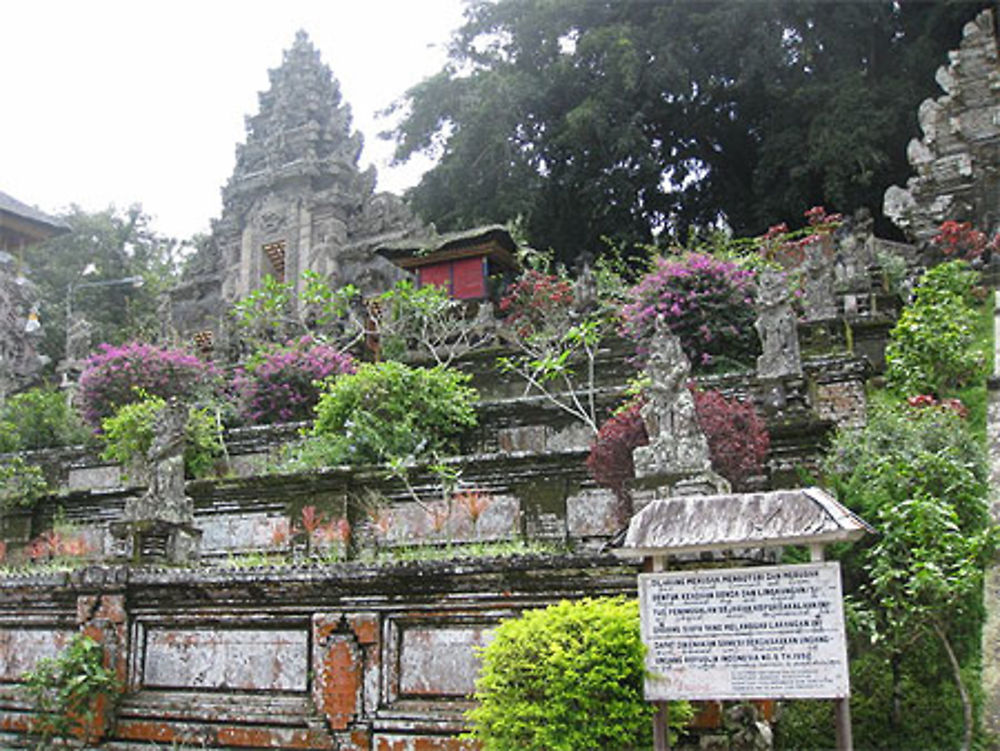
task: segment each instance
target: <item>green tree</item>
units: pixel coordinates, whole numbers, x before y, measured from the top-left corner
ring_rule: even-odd
[[[909,175],[904,146],[916,132],[915,113],[920,100],[937,93],[932,74],[959,39],[960,28],[985,3],[877,2],[872,3],[774,0],[746,3],[695,1],[598,3],[573,0],[474,0],[453,40],[448,65],[413,88],[396,107],[405,114],[393,131],[399,161],[421,151],[439,159],[410,195],[418,210],[442,229],[521,217],[532,245],[555,248],[563,261],[583,250],[600,253],[603,236],[625,246],[651,242],[660,228],[682,232],[692,224],[708,225],[723,217],[738,234],[755,234],[814,205],[880,208],[883,189]]]
[[[995,544],[996,532],[988,517],[986,456],[981,441],[971,432],[966,421],[950,406],[882,404],[875,407],[864,430],[840,432],[834,442],[826,467],[841,500],[875,525],[880,535],[869,547],[854,550],[844,558],[845,573],[852,596],[854,619],[866,631],[872,645],[885,659],[884,669],[892,674],[892,734],[901,731],[905,687],[922,683],[915,670],[929,670],[927,665],[904,667],[906,654],[929,636],[939,642],[962,707],[962,749],[969,749],[974,726],[973,698],[962,670],[978,658],[983,568]],[[914,738],[898,737],[898,742],[908,747],[926,746]]]
[[[32,281],[37,285],[40,298],[40,315],[45,336],[40,349],[56,363],[63,358],[65,349],[67,298],[71,293],[72,312],[86,318],[93,325],[92,344],[102,342],[121,343],[129,339],[149,339],[158,334],[161,324],[157,311],[157,297],[175,283],[177,268],[177,242],[157,234],[139,204],[123,210],[112,207],[96,213],[87,212],[76,206],[60,217],[72,227],[72,232],[27,249],[25,255]],[[132,277],[142,277],[142,283],[99,285]]]

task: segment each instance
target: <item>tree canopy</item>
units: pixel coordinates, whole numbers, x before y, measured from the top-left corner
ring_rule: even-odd
[[[960,39],[961,28],[985,3],[795,0],[762,0],[750,3],[702,1],[472,0],[450,47],[450,61],[441,71],[412,88],[396,106],[404,115],[393,132],[400,162],[421,151],[439,158],[409,195],[420,214],[444,230],[490,221],[522,220],[529,243],[554,248],[564,261],[583,251],[600,252],[604,237],[624,246],[651,242],[661,232],[684,234],[690,228],[724,221],[738,234],[760,234],[771,224],[797,218],[813,204],[849,211],[865,205],[879,215],[883,190],[909,176],[904,148],[917,131],[916,109],[922,99],[937,93],[933,73]]]
[[[76,206],[60,217],[72,227],[72,232],[27,249],[25,255],[31,278],[38,288],[44,337],[41,349],[56,364],[63,358],[65,349],[67,296],[71,295],[72,311],[92,323],[92,344],[103,342],[118,343],[158,331],[160,326],[156,308],[158,296],[176,281],[176,242],[158,235],[150,226],[150,219],[137,204],[125,210],[110,208],[92,214]],[[143,282],[129,284],[119,281],[140,276]]]

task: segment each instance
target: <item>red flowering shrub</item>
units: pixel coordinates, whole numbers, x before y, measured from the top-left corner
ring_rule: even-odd
[[[573,303],[572,283],[558,276],[531,269],[524,273],[518,281],[509,288],[499,305],[500,312],[507,314],[506,322],[515,327],[520,336],[526,337],[546,328],[554,314],[563,314]]]
[[[714,390],[702,391],[692,388],[699,425],[707,440],[713,469],[728,480],[736,490],[744,489],[748,479],[762,473],[770,442],[765,423],[752,405],[735,399],[729,400]],[[643,401],[635,401],[618,411],[602,425],[586,462],[592,478],[601,486],[610,488],[619,499],[627,497],[627,482],[635,477],[633,450],[650,442],[640,412]]]
[[[707,439],[713,469],[728,480],[736,491],[746,489],[749,478],[762,473],[770,444],[769,435],[764,421],[757,413],[753,405],[734,399],[727,399],[719,392],[712,390],[701,391],[694,388],[693,393],[699,424]]]
[[[630,302],[623,309],[623,334],[636,341],[640,358],[646,354],[646,343],[652,338],[657,316],[663,315],[672,332],[680,338],[681,345],[695,370],[704,370],[720,358],[747,365],[752,363],[760,350],[759,340],[753,327],[755,316],[752,295],[753,272],[732,262],[697,253],[692,253],[679,258],[658,257],[653,270],[629,291]]]
[[[234,381],[234,386],[241,399],[241,416],[250,423],[265,423],[284,422],[311,419],[322,390],[319,382],[330,376],[354,372],[355,368],[352,358],[333,347],[318,343],[308,335],[254,356],[245,367],[238,369]]]
[[[928,394],[920,394],[907,398],[907,404],[911,407],[917,409],[932,407],[951,411],[964,420],[969,414],[969,410],[961,400],[957,398],[947,398],[939,401],[935,396]]]
[[[140,342],[133,342],[118,346],[100,344],[97,352],[88,358],[80,378],[78,402],[84,421],[96,428],[120,406],[141,400],[141,391],[150,396],[158,396],[164,399],[183,396],[188,397],[200,388],[208,387],[218,376],[213,366],[182,350],[158,347]]]
[[[592,446],[586,462],[589,472],[596,483],[612,490],[619,499],[625,498],[627,493],[627,482],[635,477],[633,450],[639,446],[648,445],[649,439],[640,412],[642,401],[634,401],[615,413],[602,425]]]
[[[785,222],[770,227],[766,233],[757,240],[760,254],[766,260],[778,263],[787,269],[803,264],[806,249],[810,244],[820,241],[823,236],[829,235],[844,221],[840,213],[828,214],[823,206],[815,206],[803,213],[808,223],[808,227],[791,232]]]
[[[988,247],[991,251],[996,251],[1000,242],[1000,235],[996,236],[990,240],[986,234],[973,228],[971,223],[948,220],[941,224],[936,235],[930,241],[936,246],[947,256],[952,256],[965,259],[970,261],[980,257]]]

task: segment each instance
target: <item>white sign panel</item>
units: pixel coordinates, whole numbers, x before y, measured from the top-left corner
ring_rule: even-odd
[[[639,575],[642,639],[647,648],[645,698],[650,701],[688,699],[842,698],[849,696],[849,687],[839,563],[832,562],[796,565],[731,569],[709,569]]]

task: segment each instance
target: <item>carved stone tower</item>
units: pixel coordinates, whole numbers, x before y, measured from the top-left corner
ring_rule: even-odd
[[[259,94],[259,112],[246,120],[246,143],[238,146],[235,170],[223,191],[223,216],[213,224],[212,238],[200,250],[187,280],[173,293],[173,325],[188,333],[200,327],[215,328],[208,319],[220,315],[223,304],[239,299],[258,287],[266,275],[298,284],[303,272],[313,270],[336,286],[352,282],[368,295],[386,289],[402,272],[372,252],[376,246],[420,233],[420,224],[396,195],[374,192],[376,178],[374,168],[362,172],[357,165],[363,142],[360,133],[351,130],[350,107],[342,102],[339,85],[304,32],[299,32],[279,67],[269,71],[270,89]]]

